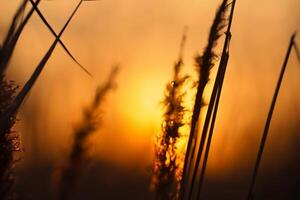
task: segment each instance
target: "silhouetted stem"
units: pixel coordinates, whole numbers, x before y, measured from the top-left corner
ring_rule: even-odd
[[[222,72],[221,79],[218,85],[217,96],[215,100],[214,109],[214,110],[211,122],[210,129],[208,136],[205,153],[203,161],[202,170],[201,168],[199,183],[197,195],[197,199],[200,199],[203,185],[204,181],[205,173],[208,159],[210,148],[211,143],[214,129],[215,121],[216,120],[219,103],[222,90],[222,89],[224,78],[226,71],[227,66],[229,57],[228,53],[226,53],[226,58],[225,58],[223,66],[221,66]]]
[[[226,70],[228,56],[227,53],[231,36],[230,29],[231,31],[231,26],[233,18],[235,5],[236,0],[233,0],[230,13],[228,26],[227,27],[226,36],[224,44],[221,58],[217,74],[212,93],[207,112],[202,132],[200,141],[199,150],[198,149],[195,165],[195,169],[193,170],[192,177],[191,186],[189,194],[189,199],[192,197],[193,191],[197,176],[197,173],[199,168],[202,155],[205,145],[205,143],[209,126],[211,121],[211,117],[214,106],[215,99],[217,94],[217,90],[220,90],[220,86],[222,83],[225,75],[226,74],[222,72]],[[200,180],[204,178],[202,177],[201,179],[201,176],[204,176],[204,171],[202,175],[200,174]]]
[[[221,35],[220,31],[221,32],[225,25],[226,21],[225,17],[227,8],[227,0],[224,0],[221,5],[218,9],[211,27],[208,39],[208,43],[204,51],[202,56],[197,56],[195,59],[197,66],[199,69],[199,75],[197,91],[194,106],[192,118],[191,122],[191,126],[189,138],[185,157],[183,170],[182,177],[180,195],[180,199],[184,199],[185,191],[187,186],[189,182],[190,172],[189,168],[192,163],[193,159],[190,155],[194,155],[193,151],[194,151],[196,143],[195,138],[197,134],[196,132],[199,121],[199,117],[201,112],[201,108],[203,107],[203,93],[209,79],[210,71],[214,64],[214,60],[216,56],[214,49],[217,44],[217,42]]]
[[[281,85],[286,68],[290,55],[294,43],[294,39],[296,35],[297,34],[293,34],[290,40],[290,42],[282,67],[277,84],[270,108],[268,114],[265,126],[263,132],[257,156],[253,173],[248,193],[248,200],[254,199],[253,198],[253,193],[256,180],[259,168],[263,153],[268,134],[269,129],[273,113],[277,99]]]

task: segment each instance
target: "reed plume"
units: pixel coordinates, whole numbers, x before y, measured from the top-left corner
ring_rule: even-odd
[[[218,40],[221,37],[223,28],[225,27],[227,22],[226,18],[226,14],[228,1],[224,0],[218,10],[216,14],[215,18],[211,27],[208,39],[208,43],[202,55],[197,55],[195,58],[196,66],[199,73],[198,85],[197,90],[192,117],[190,133],[186,153],[184,164],[182,179],[180,195],[180,199],[184,199],[185,193],[187,188],[189,188],[188,183],[190,175],[189,174],[191,170],[192,166],[192,162],[194,157],[196,144],[195,140],[197,136],[197,127],[199,123],[199,118],[201,110],[204,104],[203,96],[204,90],[209,80],[210,72],[211,68],[212,68],[217,57],[215,50]],[[203,140],[205,136],[202,136],[200,142],[200,147],[205,145],[204,144]],[[191,190],[192,190],[194,181],[192,181]]]
[[[183,98],[185,94],[182,90],[184,84],[188,77],[186,76],[180,76],[180,72],[183,65],[183,61],[182,54],[186,39],[186,29],[181,40],[180,51],[178,60],[174,63],[174,69],[173,80],[167,84],[165,94],[165,98],[163,102],[164,108],[164,121],[162,126],[162,130],[161,134],[157,138],[157,143],[155,149],[155,158],[153,170],[152,185],[155,189],[156,193],[156,199],[161,200],[173,200],[178,199],[179,181],[177,177],[178,167],[176,147],[176,144],[181,135],[179,130],[184,124],[183,119],[185,111],[183,104]]]
[[[59,187],[59,199],[65,200],[70,198],[70,194],[74,188],[80,174],[84,169],[86,165],[88,147],[87,147],[86,143],[88,139],[99,127],[99,118],[98,116],[100,107],[103,102],[105,97],[110,90],[114,88],[115,84],[115,78],[118,72],[118,68],[116,65],[112,70],[110,75],[107,81],[102,85],[97,88],[96,93],[92,102],[88,107],[84,109],[83,114],[83,118],[76,129],[74,131],[73,140],[73,144],[71,148],[71,151],[68,157],[68,162],[65,168],[61,171]]]

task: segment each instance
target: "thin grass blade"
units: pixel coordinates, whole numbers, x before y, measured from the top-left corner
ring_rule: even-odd
[[[296,33],[291,36],[291,37],[289,46],[287,50],[286,54],[281,70],[272,100],[270,107],[265,125],[263,132],[262,137],[259,148],[255,164],[254,169],[251,180],[247,198],[249,200],[253,199],[254,195],[253,194],[254,189],[259,168],[263,153],[268,134],[269,129],[271,122],[274,110],[279,93],[281,85],[284,75],[289,59],[290,55],[294,42],[295,36],[296,38]]]
[[[81,0],[69,18],[51,46],[33,73],[30,78],[24,86],[22,90],[20,91],[15,100],[15,109],[18,109],[19,107],[22,103],[25,97],[31,89],[42,71],[53,52],[61,36],[64,32],[75,14],[79,8],[82,3],[82,1]]]
[[[8,64],[10,60],[16,46],[18,40],[21,34],[25,27],[32,15],[34,11],[33,7],[28,13],[25,18],[21,23],[17,29],[11,37],[9,41],[4,45],[1,52],[0,67],[0,76],[1,78],[4,74],[8,66]],[[39,4],[41,0],[37,0],[36,3],[37,6]]]
[[[36,4],[33,0],[29,0],[33,7],[36,12],[40,18],[47,27],[51,33],[52,33],[55,38],[57,38],[57,34],[56,33],[52,27],[45,18],[44,16],[39,9]],[[75,63],[86,73],[91,77],[92,77],[91,73],[84,67],[78,62],[78,61],[72,54],[68,49],[64,43],[59,39],[59,42],[62,47],[64,50]]]

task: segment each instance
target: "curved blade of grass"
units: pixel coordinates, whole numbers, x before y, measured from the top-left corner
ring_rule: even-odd
[[[14,51],[15,47],[20,36],[25,27],[32,15],[34,11],[33,7],[28,13],[25,18],[21,23],[17,29],[12,35],[11,37],[3,47],[1,52],[0,67],[0,76],[1,78],[4,74],[8,66],[8,64]],[[35,4],[37,5],[39,4],[41,0],[37,0]]]
[[[29,0],[37,14],[53,35],[56,39],[57,37],[57,35],[52,27],[45,18],[44,16],[39,9],[36,4],[33,0]],[[59,39],[59,41],[58,41],[62,47],[65,51],[76,64],[86,73],[91,77],[92,77],[91,73],[84,67],[79,63],[77,59],[73,56],[64,43]]]
[[[64,26],[47,52],[36,68],[34,72],[31,76],[30,78],[24,86],[17,96],[15,100],[14,110],[16,111],[19,108],[23,101],[25,97],[31,89],[42,71],[53,52],[61,36],[64,32],[69,24],[71,20],[79,8],[83,1],[80,1],[75,9]]]
[[[268,114],[265,126],[263,132],[262,137],[259,148],[255,164],[253,174],[252,176],[250,185],[247,198],[249,200],[253,199],[253,193],[256,180],[259,168],[263,153],[268,134],[269,129],[271,122],[272,117],[276,103],[279,92],[284,75],[289,59],[290,55],[294,42],[295,36],[296,38],[296,33],[291,36],[291,37],[289,46],[287,51],[277,83],[274,94],[271,104]]]
[[[19,7],[13,18],[12,22],[6,36],[4,40],[3,47],[7,46],[7,45],[14,33],[16,29],[18,20],[22,17],[23,16],[21,16],[23,12],[25,9],[26,3],[27,5],[28,0],[24,0],[22,4]]]

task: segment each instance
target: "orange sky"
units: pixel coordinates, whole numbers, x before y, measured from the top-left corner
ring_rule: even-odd
[[[47,158],[57,158],[62,153],[67,153],[73,125],[79,120],[82,109],[92,96],[97,84],[103,83],[113,63],[120,63],[121,69],[117,82],[118,86],[117,90],[107,96],[103,109],[103,124],[100,130],[91,140],[93,155],[109,161],[143,169],[151,164],[155,134],[160,131],[161,115],[160,102],[163,98],[164,87],[172,76],[172,66],[177,56],[181,36],[184,26],[189,26],[187,45],[184,53],[185,63],[185,71],[194,74],[193,56],[205,47],[208,31],[219,2],[215,0],[150,0],[104,0],[99,2],[89,2],[84,4],[62,38],[71,51],[80,62],[90,70],[94,77],[91,79],[80,70],[63,51],[61,47],[57,47],[54,54],[26,102],[22,110],[18,127],[22,133],[23,142],[28,154],[35,148],[42,154],[47,154]],[[219,115],[216,125],[216,136],[214,141],[210,168],[229,167],[238,157],[236,149],[246,149],[253,145],[257,145],[273,90],[291,33],[300,28],[300,0],[267,0],[255,3],[249,0],[241,0],[237,2],[232,32],[231,54],[228,71],[225,80]],[[8,75],[19,84],[23,84],[54,39],[39,19],[35,14],[21,38],[13,58]],[[274,123],[286,120],[291,123],[299,118],[300,101],[299,82],[300,69],[293,53],[279,99],[278,114],[274,116]],[[76,4],[73,0],[44,1],[39,6],[57,33]],[[0,10],[0,37],[3,38],[9,21],[20,0],[3,1]],[[37,147],[32,147],[33,137],[38,141]],[[300,35],[296,40],[300,45]]]

